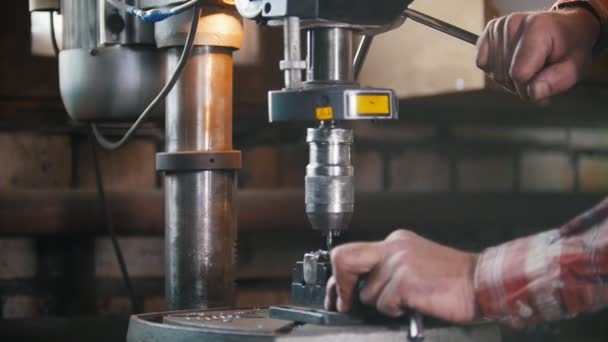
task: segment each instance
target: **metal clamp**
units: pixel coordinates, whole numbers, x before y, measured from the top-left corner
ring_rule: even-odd
[[[177,152],[157,153],[156,158],[156,166],[158,171],[173,172],[202,171],[200,170],[233,170],[240,169],[242,164],[241,151],[216,151],[212,152],[194,151],[189,152]]]

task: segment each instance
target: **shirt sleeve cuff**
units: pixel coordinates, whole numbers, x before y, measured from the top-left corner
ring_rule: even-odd
[[[600,32],[596,46],[596,50],[602,49],[608,47],[608,1],[604,0],[559,0],[552,6],[552,10],[556,10],[579,3],[584,3],[588,4],[593,11],[593,13],[598,19],[600,23]]]
[[[557,229],[547,232],[516,240],[485,250],[478,259],[474,276],[475,293],[478,307],[481,315],[485,318],[498,321],[514,328],[522,328],[543,321],[556,319],[563,317],[562,306],[558,292],[559,284],[560,268],[559,264],[560,252],[559,244],[555,243],[559,236]]]

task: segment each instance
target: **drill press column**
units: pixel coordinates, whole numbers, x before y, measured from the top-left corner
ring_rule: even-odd
[[[199,28],[191,56],[180,78],[166,100],[166,152],[157,154],[157,169],[165,171],[165,290],[168,307],[172,310],[233,306],[235,297],[236,193],[236,170],[241,167],[241,152],[233,150],[232,137],[232,97],[233,65],[232,52],[239,47],[242,36],[242,23],[231,8],[203,7]],[[157,25],[157,40],[168,44],[167,71],[174,69],[182,49],[179,43],[183,37],[175,27],[180,24],[168,22],[166,27]]]

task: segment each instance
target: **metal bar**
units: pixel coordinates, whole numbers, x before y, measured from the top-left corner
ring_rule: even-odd
[[[170,310],[232,306],[235,298],[235,264],[236,222],[235,194],[236,188],[236,170],[202,170],[196,171],[165,173],[165,249],[166,299]],[[201,151],[232,151],[232,89],[233,71],[232,48],[196,46],[182,75],[166,101],[166,152]],[[175,47],[168,50],[168,70],[172,70],[179,59],[182,47]]]
[[[284,50],[284,59],[281,63],[281,68],[284,72],[285,89],[298,88],[302,81],[302,71],[305,65],[301,58],[300,24],[300,19],[297,17],[289,17],[285,19],[283,26],[284,28],[283,36]]]
[[[353,63],[354,67],[354,80],[358,80],[364,64],[372,44],[375,36],[363,36],[359,44],[357,51],[356,51]]]
[[[473,33],[448,23],[435,18],[409,8],[404,11],[404,13],[406,16],[414,21],[454,37],[471,44],[476,46],[479,36]]]

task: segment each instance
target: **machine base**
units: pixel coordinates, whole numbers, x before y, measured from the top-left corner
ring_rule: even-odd
[[[168,341],[172,342],[215,341],[325,341],[346,340],[350,342],[385,341],[407,341],[408,332],[407,324],[370,325],[362,323],[345,326],[341,325],[326,325],[306,324],[296,321],[271,318],[269,309],[246,309],[204,310],[144,314],[131,317],[127,338],[127,342],[153,342]],[[455,342],[501,342],[499,329],[496,325],[486,323],[464,326],[454,326],[425,329],[426,342],[450,341]]]

